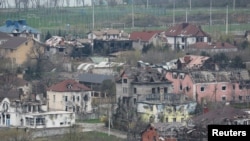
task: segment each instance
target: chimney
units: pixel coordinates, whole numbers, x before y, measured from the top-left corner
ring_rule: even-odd
[[[185,64],[186,63],[190,62],[191,58],[191,56],[185,56],[184,59]]]

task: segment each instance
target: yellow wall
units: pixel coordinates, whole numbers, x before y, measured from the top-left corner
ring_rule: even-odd
[[[47,90],[48,101],[49,105],[48,106],[50,110],[65,110],[65,108],[63,96],[64,94],[60,92],[48,91]],[[55,102],[54,99],[54,95],[55,97]]]
[[[159,115],[159,113],[156,108],[154,104],[153,106],[152,104],[153,108],[152,110],[148,110],[144,113],[140,113],[140,115],[141,121],[148,122],[150,121],[150,118],[153,114],[155,117],[154,122],[174,122],[174,119],[176,120],[175,122],[184,122],[190,117],[187,111],[175,111],[174,112],[173,107],[169,106],[164,107],[164,112],[162,114],[162,119],[158,119],[157,115]],[[168,110],[171,109],[171,111]]]
[[[12,58],[13,63],[14,63],[18,65],[22,65],[25,61],[26,63],[26,61],[28,57],[27,55],[31,53],[31,50],[34,44],[32,39],[28,39],[27,43],[24,43],[20,45],[17,49],[10,51],[11,50],[6,51],[6,54],[5,54],[7,58]]]

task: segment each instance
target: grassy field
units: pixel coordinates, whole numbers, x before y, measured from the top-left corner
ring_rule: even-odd
[[[42,138],[38,138],[33,141],[124,141],[126,140],[122,139],[116,137],[112,135],[110,135],[103,133],[91,131],[89,132],[77,133],[67,134],[60,136],[46,137]]]
[[[102,123],[100,119],[91,119],[87,120],[76,120],[76,122],[89,123]]]
[[[13,9],[1,9],[0,14],[0,22],[3,23],[8,19],[15,20],[22,19],[26,19],[29,26],[39,29],[44,35],[48,30],[53,34],[57,34],[59,29],[67,33],[76,34],[82,36],[86,33],[93,29],[110,28],[122,28],[129,32],[136,30],[149,29],[166,29],[169,25],[173,23],[173,9],[162,8],[154,7],[145,8],[145,7],[134,6],[134,23],[135,27],[131,29],[132,23],[132,6],[117,6],[113,7],[97,6],[94,9],[94,21],[93,18],[93,7],[77,7],[51,8],[19,10]],[[214,21],[218,20],[221,22],[220,25],[214,25],[211,27],[207,25],[209,22],[210,17],[209,12],[209,7],[205,8],[193,8],[192,10],[186,9],[175,9],[175,22],[185,22],[187,13],[188,17],[188,21],[193,22],[202,23],[202,27],[208,32],[217,31],[225,31],[226,8],[212,8],[212,16]],[[228,31],[239,31],[250,29],[250,19],[246,18],[243,23],[238,23],[234,21],[238,17],[234,18],[230,18]],[[239,8],[234,11],[231,9],[229,9],[229,15],[233,16],[250,14],[250,9],[245,9]],[[223,21],[224,19],[224,25],[222,21]]]

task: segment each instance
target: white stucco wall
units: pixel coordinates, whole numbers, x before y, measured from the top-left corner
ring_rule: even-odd
[[[76,107],[76,106],[80,106],[79,112],[84,112],[82,111],[90,112],[92,111],[91,98],[91,93],[90,91],[84,92],[60,92],[48,91],[47,93],[49,100],[48,108],[53,111],[56,110],[61,110],[65,111],[67,106],[67,110],[69,111],[73,111],[73,106],[72,109],[70,108],[72,105]],[[89,99],[87,100],[89,101],[85,101],[84,98],[85,95],[87,95]],[[66,100],[67,97],[67,102]],[[76,112],[76,109],[75,110]]]
[[[26,127],[33,128],[49,128],[64,127],[68,127],[74,124],[75,124],[75,115],[73,112],[61,111],[50,111],[52,112],[38,113],[32,113],[23,115],[24,122],[24,126]],[[41,120],[36,120],[39,119],[43,119],[43,121]]]

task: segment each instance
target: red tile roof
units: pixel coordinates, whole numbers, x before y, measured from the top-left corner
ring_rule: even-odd
[[[184,35],[182,36],[191,36],[206,37],[206,36],[209,37],[209,35],[201,29],[202,28],[193,24],[187,23],[181,23],[183,24],[178,24],[171,27],[167,30],[165,34],[167,35],[165,36],[171,36],[169,37],[178,36]]]
[[[139,40],[140,39],[142,41],[146,41],[147,42],[156,35],[164,31],[134,31],[136,32],[132,32],[130,35],[130,40]]]
[[[53,85],[47,89],[48,91],[63,92],[76,92],[84,91],[88,91],[92,90],[83,84],[80,84],[80,83],[74,80],[68,79],[69,80],[65,80],[54,85]]]
[[[228,43],[224,42],[217,42],[209,44],[209,43],[202,42],[198,42],[189,46],[190,48],[203,49],[228,49],[237,48],[237,47]]]

